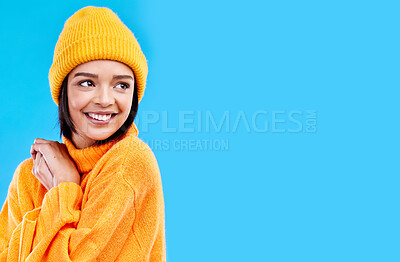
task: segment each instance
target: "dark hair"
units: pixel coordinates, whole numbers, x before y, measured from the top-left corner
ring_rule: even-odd
[[[68,75],[64,79],[61,88],[59,96],[59,105],[58,109],[59,113],[60,137],[63,135],[70,140],[72,139],[72,132],[76,132],[76,129],[71,119],[68,106],[67,86],[68,84]],[[122,126],[111,136],[104,140],[97,140],[94,145],[101,145],[107,143],[111,141],[117,141],[125,135],[132,124],[136,116],[138,109],[138,102],[137,85],[135,81],[132,106],[128,117]]]

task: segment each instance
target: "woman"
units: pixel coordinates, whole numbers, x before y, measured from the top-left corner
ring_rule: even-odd
[[[31,148],[32,158],[23,161],[17,168],[10,185],[7,197],[0,214],[0,261],[166,261],[164,202],[159,168],[154,155],[148,146],[137,137],[138,131],[133,121],[144,92],[147,74],[147,63],[138,43],[132,33],[110,9],[89,6],[79,10],[66,21],[55,48],[53,63],[50,69],[49,78],[52,96],[59,109],[60,126],[63,143],[37,138]]]

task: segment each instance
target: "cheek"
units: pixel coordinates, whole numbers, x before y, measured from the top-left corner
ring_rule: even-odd
[[[120,110],[124,112],[125,115],[128,115],[131,109],[132,103],[132,96],[125,96],[120,99],[119,104]]]
[[[72,113],[76,111],[80,111],[80,110],[82,107],[82,102],[78,99],[76,100],[70,100],[69,103],[69,107],[70,113]]]
[[[85,95],[79,92],[75,92],[71,91],[68,95],[68,105],[71,117],[78,115],[79,115],[81,110],[87,105],[88,101],[88,100]]]

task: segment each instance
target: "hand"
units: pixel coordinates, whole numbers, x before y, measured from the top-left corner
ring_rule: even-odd
[[[32,172],[47,190],[50,190],[54,185],[54,178],[49,169],[41,153],[37,152],[36,154],[32,156],[33,158],[33,165]]]
[[[48,191],[49,190],[63,182],[73,182],[80,185],[80,176],[74,163],[69,154],[65,145],[58,142],[37,138],[31,148],[30,152],[34,162],[32,172]]]

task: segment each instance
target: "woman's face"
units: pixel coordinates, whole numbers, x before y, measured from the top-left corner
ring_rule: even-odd
[[[95,60],[81,64],[72,70],[68,77],[68,85],[67,92],[70,117],[76,128],[76,133],[72,133],[72,140],[77,148],[84,148],[93,145],[98,140],[102,140],[106,139],[116,132],[123,124],[127,118],[131,109],[134,91],[134,74],[130,67],[122,63],[111,60]]]

